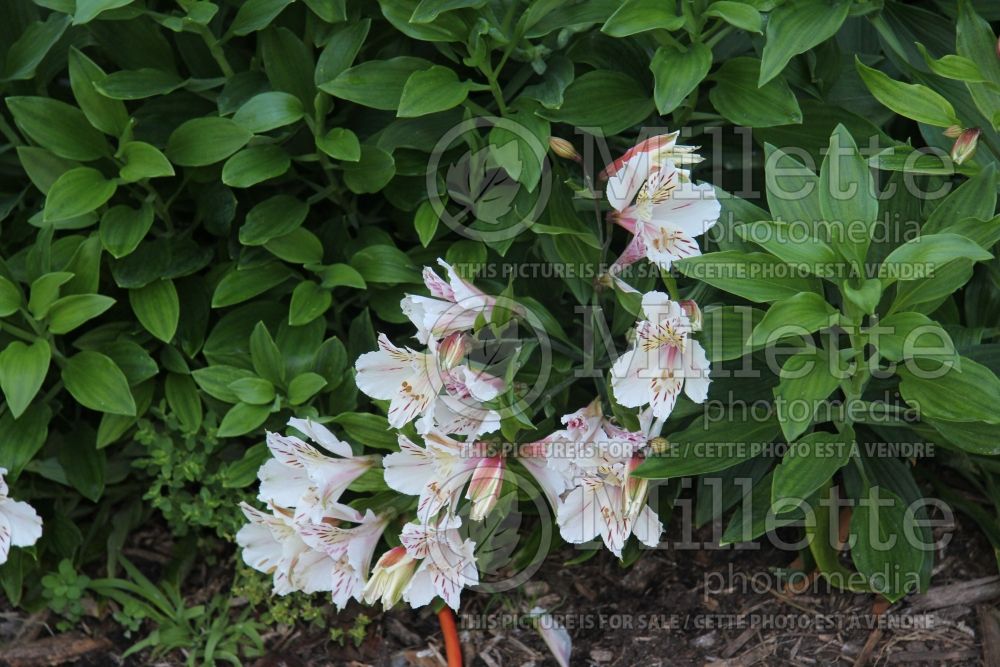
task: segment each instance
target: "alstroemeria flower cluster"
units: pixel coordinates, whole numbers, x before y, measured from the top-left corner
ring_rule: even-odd
[[[9,489],[5,479],[7,472],[6,468],[0,468],[0,565],[7,561],[12,546],[21,547],[33,546],[42,535],[42,520],[32,506],[25,502],[13,500],[8,496]]]
[[[711,184],[691,182],[690,171],[683,167],[703,161],[693,147],[676,144],[677,132],[650,138],[631,149],[601,172],[607,179],[606,196],[613,209],[610,215],[611,220],[633,234],[633,238],[609,272],[616,279],[624,268],[644,257],[664,269],[669,269],[674,261],[697,255],[701,252],[695,237],[703,234],[718,221],[721,208]],[[621,288],[631,290],[625,283],[617,281]]]
[[[356,363],[356,381],[359,389],[372,398],[390,401],[388,416],[390,425],[398,429],[415,419],[418,433],[425,434],[435,430],[452,435],[477,436],[499,430],[500,415],[483,404],[495,398],[505,389],[502,379],[464,362],[470,346],[469,334],[479,317],[489,319],[497,300],[481,292],[443,260],[438,261],[448,274],[448,281],[443,280],[429,267],[424,268],[423,277],[432,297],[406,296],[401,303],[402,310],[417,328],[416,339],[429,347],[424,351],[397,347],[383,334],[379,334],[379,350],[360,355]]]
[[[312,420],[291,419],[289,425],[308,437],[318,448],[294,435],[267,433],[267,444],[272,456],[261,468],[258,500],[268,508],[264,511],[242,502],[241,507],[249,522],[236,534],[246,564],[273,577],[273,590],[275,594],[330,592],[333,603],[342,609],[350,599],[372,603],[380,599],[387,608],[402,598],[416,607],[426,605],[437,595],[457,609],[462,588],[479,583],[473,541],[459,538],[460,519],[445,511],[432,523],[407,523],[398,537],[404,546],[387,550],[372,567],[375,552],[393,516],[355,508],[340,501],[349,484],[380,462],[378,456],[355,456],[349,444],[338,439],[326,428]]]
[[[562,538],[578,545],[598,538],[619,558],[632,535],[645,545],[656,547],[663,531],[647,480],[637,474],[682,393],[695,402],[705,402],[710,384],[708,355],[695,336],[702,328],[702,314],[694,301],[678,301],[659,291],[645,293],[628,349],[613,362],[607,385],[618,405],[637,410],[634,429],[606,416],[600,398],[561,419],[563,427],[541,439],[505,449],[492,434],[500,429],[499,397],[507,391],[511,376],[482,345],[508,343],[493,325],[504,320],[499,297],[489,296],[441,259],[444,277],[426,266],[422,276],[430,296],[406,295],[400,308],[413,324],[418,348],[397,345],[380,332],[377,350],[362,354],[355,362],[357,387],[371,398],[385,402],[389,428],[397,430],[398,450],[382,456],[360,456],[321,425],[293,418],[289,424],[315,444],[294,436],[269,433],[266,440],[273,456],[259,471],[262,510],[242,505],[249,522],[237,535],[246,563],[273,576],[275,593],[327,591],[340,608],[350,599],[390,607],[402,600],[417,608],[439,598],[457,610],[463,589],[480,584],[479,544],[465,536],[473,524],[500,510],[504,490],[513,491],[512,456],[533,478],[551,506]],[[676,145],[676,133],[646,140],[608,167],[608,197],[615,209],[612,218],[635,236],[611,275],[622,289],[632,290],[619,278],[620,268],[644,256],[666,268],[675,259],[700,253],[694,238],[717,221],[720,209],[710,185],[694,185],[685,167],[701,161],[692,147]],[[388,488],[401,495],[343,500],[353,482],[377,465]],[[390,546],[375,560],[376,547],[385,537]],[[417,434],[401,431],[412,422]]]

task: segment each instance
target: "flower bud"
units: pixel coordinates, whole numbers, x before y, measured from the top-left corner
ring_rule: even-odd
[[[384,553],[377,562],[374,567],[362,594],[365,603],[370,605],[380,599],[384,608],[388,609],[398,602],[414,573],[416,564],[416,559],[408,553],[405,547],[397,546]]]
[[[962,134],[963,130],[962,126],[956,125],[952,125],[943,130],[943,136],[953,139],[956,139]]]
[[[494,456],[481,460],[473,473],[466,496],[473,504],[470,514],[471,520],[480,521],[496,506],[502,488],[505,464],[504,458],[500,456]]]
[[[650,439],[649,444],[652,454],[659,455],[665,454],[670,448],[670,444],[667,438],[660,436]]]
[[[703,318],[702,313],[697,303],[692,300],[683,300],[679,302],[679,304],[682,310],[689,319],[691,325],[692,331],[701,331],[703,324]]]
[[[954,144],[951,153],[951,158],[956,164],[961,165],[975,154],[981,132],[980,128],[971,128],[963,131]]]
[[[445,337],[440,343],[438,349],[438,356],[441,370],[448,371],[459,365],[465,357],[467,351],[468,345],[464,332],[455,332]]]
[[[557,137],[549,137],[549,143],[550,149],[559,157],[572,160],[579,162],[582,160],[581,156],[570,142],[564,139]]]

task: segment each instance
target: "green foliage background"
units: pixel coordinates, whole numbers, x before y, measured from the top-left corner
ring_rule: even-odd
[[[687,128],[683,142],[712,148],[697,175],[747,197],[722,197],[725,234],[701,262],[790,262],[781,247],[756,247],[740,225],[831,213],[819,199],[798,210],[774,196],[774,178],[816,179],[789,155],[812,157],[818,166],[831,136],[860,147],[851,164],[878,190],[907,176],[924,186],[965,183],[946,199],[926,203],[907,194],[859,203],[861,217],[913,219],[953,244],[937,259],[945,276],[925,285],[821,284],[818,278],[774,287],[685,279],[697,263],[681,265],[680,291],[704,304],[755,306],[753,322],[799,321],[815,304],[785,303],[802,292],[817,295],[820,309],[858,320],[877,312],[944,328],[966,365],[946,389],[907,377],[852,387],[930,406],[921,422],[852,426],[859,441],[930,440],[942,447],[932,466],[950,466],[992,502],[1000,501],[991,474],[998,451],[1000,266],[988,251],[997,241],[995,164],[1000,156],[1000,66],[990,22],[1000,19],[995,3],[792,0],[488,1],[194,0],[8,0],[0,6],[0,74],[5,100],[0,120],[0,389],[0,460],[21,499],[31,500],[45,518],[45,536],[34,550],[15,550],[0,574],[5,595],[16,604],[45,604],[34,581],[61,561],[118,572],[119,551],[131,533],[161,514],[178,540],[192,545],[212,532],[229,539],[239,523],[234,503],[247,495],[264,457],[263,430],[280,429],[290,416],[323,416],[359,449],[392,449],[396,444],[380,408],[359,397],[350,372],[356,356],[375,347],[375,331],[404,335],[400,297],[422,290],[419,269],[441,256],[461,266],[539,262],[597,266],[612,261],[627,240],[593,216],[593,203],[581,197],[602,156],[581,167],[550,155],[551,193],[539,223],[498,244],[469,240],[443,225],[427,196],[428,157],[443,134],[469,117],[496,116],[514,120],[544,147],[552,135],[583,145],[578,126],[603,135],[616,153],[633,144],[643,126]],[[578,342],[580,303],[600,303],[618,337],[633,323],[637,304],[595,290],[589,278],[483,280],[487,292],[510,291],[540,314],[552,339]],[[753,511],[767,512],[774,478],[810,478],[809,493],[824,490],[843,462],[772,472],[775,462],[734,458],[650,472],[653,477],[717,472],[754,478]],[[522,140],[512,154],[502,130],[481,131],[478,145],[520,182],[513,208],[494,224],[513,224],[541,183],[543,167]],[[880,485],[907,499],[930,487],[902,459],[873,460],[842,477],[854,496]],[[951,149],[941,129],[951,125],[982,128],[976,157],[957,168],[930,156],[906,161],[914,145]],[[524,440],[588,400],[594,389],[572,386],[553,395],[531,424],[505,424],[504,435]],[[714,391],[770,399],[784,391],[831,393],[822,377],[805,389],[768,378],[718,381]],[[771,426],[730,423],[734,440],[823,438],[780,415]],[[837,249],[847,261],[886,260],[895,245]],[[672,421],[674,431],[696,438],[695,406],[682,403]],[[1000,546],[995,510],[960,499]],[[739,340],[713,363],[737,362],[754,347]],[[572,375],[572,357],[557,357],[553,387]],[[430,180],[446,198],[450,179],[444,166]],[[928,572],[929,562],[895,554],[908,568]],[[769,154],[790,171],[764,176]],[[380,491],[380,479],[365,479],[355,491]],[[727,490],[727,509],[741,497]]]

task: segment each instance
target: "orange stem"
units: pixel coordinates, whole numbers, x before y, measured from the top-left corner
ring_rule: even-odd
[[[447,663],[448,667],[462,667],[463,663],[461,648],[458,635],[454,613],[451,608],[447,606],[443,606],[438,613],[439,620],[445,644]]]

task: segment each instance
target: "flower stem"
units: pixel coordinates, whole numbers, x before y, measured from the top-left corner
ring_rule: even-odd
[[[451,608],[445,605],[438,612],[438,616],[445,644],[448,667],[462,667],[463,663],[461,650],[454,613]]]

